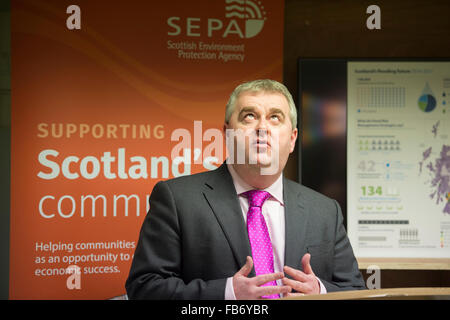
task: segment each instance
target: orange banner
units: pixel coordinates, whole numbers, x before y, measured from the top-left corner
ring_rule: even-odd
[[[79,0],[76,5],[66,0],[11,0],[12,100],[10,299],[106,299],[125,294],[124,284],[127,277],[141,224],[149,207],[148,198],[155,183],[160,180],[212,169],[224,160],[222,133],[225,105],[232,90],[240,82],[260,78],[282,79],[283,20],[284,3],[277,0],[172,1],[155,3],[147,0],[119,1]]]

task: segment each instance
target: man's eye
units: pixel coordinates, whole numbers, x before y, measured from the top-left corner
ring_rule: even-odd
[[[244,118],[245,119],[251,120],[255,118],[254,114],[250,113],[249,113],[245,115]]]
[[[275,120],[280,121],[280,116],[278,115],[272,115],[271,118],[271,120]]]

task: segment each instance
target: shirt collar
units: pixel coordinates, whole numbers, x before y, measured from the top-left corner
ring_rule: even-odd
[[[226,163],[228,169],[232,177],[233,182],[237,193],[239,195],[250,190],[255,189],[247,183],[240,177],[231,164]],[[284,206],[283,193],[283,176],[281,173],[278,178],[272,185],[262,190],[269,192],[273,198],[274,198]]]

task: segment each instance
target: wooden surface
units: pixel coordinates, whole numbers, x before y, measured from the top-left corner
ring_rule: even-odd
[[[378,266],[382,270],[450,270],[450,259],[445,259],[405,258],[357,258],[358,264],[360,270],[366,270],[369,266],[373,265]]]
[[[290,297],[282,298],[282,300],[407,300],[419,299],[428,300],[450,300],[450,288],[446,287],[444,288],[401,288],[385,289],[363,290],[347,291],[335,292],[319,295],[308,295],[296,297]]]

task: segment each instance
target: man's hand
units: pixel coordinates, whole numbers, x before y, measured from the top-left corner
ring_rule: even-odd
[[[237,300],[246,300],[263,299],[260,297],[275,294],[285,294],[291,291],[291,287],[287,285],[285,286],[260,286],[271,281],[275,281],[284,277],[283,272],[256,276],[252,278],[247,277],[253,267],[253,261],[251,257],[247,256],[246,264],[233,276],[233,285],[235,296]]]
[[[282,281],[286,285],[292,287],[298,293],[288,293],[287,296],[301,296],[307,294],[320,294],[320,286],[319,282],[314,273],[311,267],[310,262],[311,255],[308,253],[302,257],[302,265],[304,272],[292,268],[287,266],[284,267],[284,272],[292,277],[294,280],[289,279],[285,277]]]

